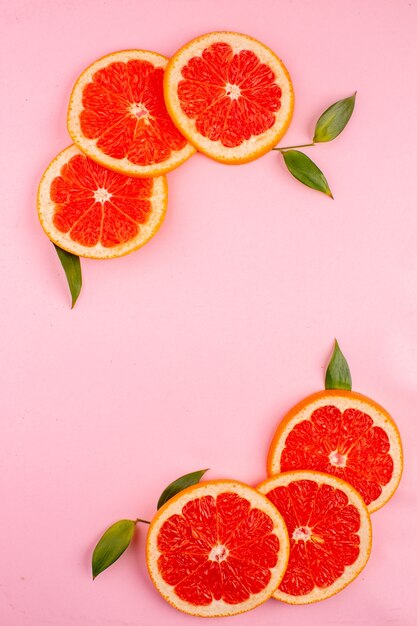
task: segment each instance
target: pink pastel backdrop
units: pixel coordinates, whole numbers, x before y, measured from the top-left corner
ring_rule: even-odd
[[[323,371],[336,335],[350,362],[355,389],[373,397],[394,414],[403,436],[406,463],[403,481],[393,501],[373,516],[374,546],[370,562],[356,581],[341,594],[314,606],[292,607],[270,601],[255,611],[232,619],[234,624],[402,625],[416,624],[417,320],[417,205],[416,201],[417,1],[196,0],[2,0],[0,4],[1,128],[1,351],[2,421],[0,443],[1,530],[0,623],[5,626],[139,626],[197,624],[197,619],[178,613],[160,598],[147,576],[144,559],[145,526],[124,558],[92,583],[89,560],[96,541],[109,524],[123,517],[152,517],[160,491],[177,475],[210,466],[209,478],[233,477],[255,485],[262,479],[269,440],[281,416],[296,401],[323,386]],[[145,248],[127,257],[109,262],[83,261],[84,288],[75,309],[71,312],[65,279],[53,249],[38,224],[35,203],[38,180],[50,159],[70,142],[65,125],[67,101],[73,82],[86,64],[111,51],[136,47],[170,54],[199,33],[223,29],[245,32],[265,42],[283,58],[292,76],[296,95],[295,117],[282,145],[309,142],[317,116],[332,102],[357,90],[357,108],[347,130],[335,141],[308,151],[328,176],[335,201],[298,184],[286,171],[277,152],[241,167],[220,165],[199,154],[169,176],[169,209],[163,229]]]

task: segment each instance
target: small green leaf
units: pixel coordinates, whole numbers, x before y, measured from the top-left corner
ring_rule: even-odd
[[[356,96],[356,91],[352,96],[338,101],[332,105],[321,115],[316,124],[313,142],[327,142],[334,139],[343,131],[350,119],[354,109]]]
[[[136,525],[134,521],[130,520],[120,520],[108,528],[95,547],[92,558],[92,574],[94,579],[102,572],[115,562],[123,553],[129,545],[132,539]]]
[[[170,499],[175,495],[186,488],[199,482],[201,478],[208,470],[204,469],[187,474],[177,479],[167,486],[161,495],[158,501],[157,506],[157,510],[163,505]]]
[[[282,153],[286,166],[292,175],[306,186],[324,193],[330,197],[333,198],[333,197],[326,179],[322,172],[308,156],[297,150],[286,150]]]
[[[62,249],[55,244],[54,246],[66,275],[72,298],[72,304],[71,308],[73,308],[81,291],[82,283],[82,277],[80,261],[79,257],[68,252]]]
[[[352,390],[352,381],[349,366],[342,352],[336,339],[335,340],[333,352],[328,366],[326,371],[325,382],[325,389],[337,389]]]

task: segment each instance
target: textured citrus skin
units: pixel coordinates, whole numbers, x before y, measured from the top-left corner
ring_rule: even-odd
[[[249,36],[232,32],[216,32],[203,35],[189,42],[175,53],[171,58],[166,68],[164,80],[164,91],[166,106],[171,117],[175,124],[181,132],[195,148],[217,161],[230,164],[237,164],[249,162],[262,156],[273,148],[284,135],[291,121],[294,107],[294,94],[291,79],[287,70],[282,62],[270,48]],[[194,122],[182,112],[177,93],[178,84],[182,79],[181,71],[190,59],[200,54],[205,47],[217,42],[229,43],[235,51],[246,50],[254,51],[259,57],[261,61],[267,64],[279,75],[283,92],[282,100],[285,104],[285,114],[278,117],[276,122],[270,130],[259,136],[253,136],[237,148],[225,148],[220,141],[212,141],[203,137],[196,129]]]
[[[397,426],[389,413],[380,405],[365,395],[353,391],[343,390],[323,390],[310,395],[292,408],[279,423],[269,449],[267,461],[267,472],[269,476],[281,473],[281,455],[284,448],[286,439],[296,424],[308,418],[315,409],[328,404],[337,406],[342,410],[348,408],[356,408],[370,415],[375,425],[383,429],[387,434],[390,444],[390,454],[393,460],[394,466],[392,477],[388,484],[382,487],[382,491],[379,497],[368,505],[368,509],[372,513],[382,507],[394,494],[400,481],[403,469],[403,454],[401,440]]]
[[[334,583],[326,587],[315,586],[311,592],[303,595],[293,595],[284,592],[278,587],[272,597],[289,604],[311,604],[328,598],[341,591],[357,577],[365,566],[370,556],[372,545],[372,527],[368,508],[358,492],[347,482],[336,477],[321,472],[300,470],[292,472],[284,472],[277,476],[273,476],[260,484],[257,489],[265,495],[277,488],[286,486],[299,481],[312,481],[319,485],[328,485],[343,492],[349,498],[349,504],[355,506],[360,515],[360,527],[358,533],[360,540],[360,549],[359,556],[353,564],[345,568],[343,575],[336,579]],[[293,538],[290,537],[292,551],[294,543]],[[303,506],[303,502],[298,502],[299,506]]]
[[[143,246],[154,236],[161,226],[164,219],[167,207],[168,193],[167,181],[165,176],[153,178],[153,192],[150,198],[151,208],[146,223],[141,225],[137,236],[124,243],[110,247],[99,245],[88,247],[72,240],[69,234],[61,232],[54,224],[56,205],[51,198],[51,185],[55,178],[60,176],[61,168],[67,164],[74,156],[80,155],[86,158],[75,145],[71,145],[58,154],[52,161],[44,172],[38,188],[37,202],[38,216],[41,224],[46,234],[53,243],[65,250],[78,256],[96,259],[108,259],[123,256],[132,252]]]
[[[282,517],[277,510],[267,499],[254,489],[238,481],[232,480],[212,480],[189,487],[172,498],[157,512],[150,525],[147,536],[146,557],[148,570],[152,581],[156,588],[166,601],[176,608],[188,614],[204,617],[217,617],[242,613],[252,609],[270,598],[276,589],[285,573],[288,561],[289,549],[289,540],[287,530]],[[275,567],[271,569],[271,578],[268,584],[259,592],[251,595],[248,600],[234,604],[227,603],[222,600],[214,600],[207,606],[197,605],[179,598],[176,594],[173,587],[164,581],[158,567],[158,559],[160,555],[158,547],[158,537],[163,526],[169,518],[180,516],[184,506],[195,499],[209,495],[215,498],[223,493],[230,494],[236,494],[249,501],[252,507],[264,512],[272,520],[274,528],[273,533],[279,538],[279,546],[278,561]]]
[[[168,61],[167,57],[154,52],[141,50],[124,50],[107,55],[94,62],[85,69],[77,80],[71,93],[67,119],[68,130],[72,139],[79,149],[91,158],[109,169],[131,176],[144,177],[153,177],[160,176],[174,169],[183,163],[195,153],[195,148],[190,144],[186,142],[183,148],[179,150],[172,150],[169,157],[160,162],[145,164],[136,164],[127,158],[115,158],[102,151],[97,145],[97,140],[86,137],[83,131],[80,120],[80,116],[83,111],[83,92],[86,87],[92,84],[95,73],[108,67],[113,63],[126,63],[137,60],[146,62],[157,68],[164,70]],[[167,114],[167,120],[171,123]],[[164,135],[163,129],[160,135]]]

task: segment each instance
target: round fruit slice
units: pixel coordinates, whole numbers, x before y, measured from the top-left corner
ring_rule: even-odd
[[[169,61],[164,77],[164,90],[167,107],[174,122],[179,129],[197,149],[216,160],[226,163],[241,163],[250,161],[261,156],[271,149],[285,133],[292,117],[293,107],[293,90],[289,75],[281,60],[266,46],[248,36],[231,32],[214,32],[194,39],[178,51]]]
[[[288,534],[282,517],[268,499],[255,490],[239,482],[227,480],[220,480],[197,484],[184,490],[167,502],[158,512],[150,525],[147,541],[147,562],[149,573],[156,588],[167,601],[181,611],[198,616],[221,616],[237,614],[252,609],[267,600],[277,588],[284,574],[288,562],[289,546]]]
[[[399,432],[391,416],[380,406],[372,400],[355,392],[343,390],[326,390],[311,395],[291,409],[279,425],[270,447],[267,464],[268,476],[291,470],[308,469],[321,471],[340,477],[353,485],[361,495],[371,513],[383,506],[395,492],[401,478],[403,462],[402,449]]]
[[[42,178],[38,192],[38,213],[41,224],[51,241],[67,251],[79,256],[102,259],[116,257],[130,253],[145,244],[158,230],[165,215],[167,203],[167,185],[165,177],[142,179],[130,177],[108,170],[90,159],[82,153],[73,145],[62,151],[49,165]]]
[[[195,150],[180,133],[172,122],[167,112],[163,95],[163,76],[168,59],[158,53],[136,50],[127,50],[105,56],[88,67],[77,80],[71,95],[68,114],[68,130],[75,144],[89,157],[108,168],[131,176],[152,177],[161,175],[177,167],[194,154]]]
[[[343,480],[320,472],[310,471],[293,471],[266,480],[258,488],[277,508],[284,518],[290,538],[290,554],[288,566],[284,577],[273,597],[291,604],[306,604],[325,599],[339,592],[355,578],[363,569],[369,557],[371,548],[371,524],[368,510],[363,500],[354,488]]]

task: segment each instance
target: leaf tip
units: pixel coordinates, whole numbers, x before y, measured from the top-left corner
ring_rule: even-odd
[[[352,380],[349,365],[344,355],[341,350],[338,342],[336,338],[334,338],[334,343],[332,353],[326,370],[325,379],[325,389],[333,389],[352,390]]]

